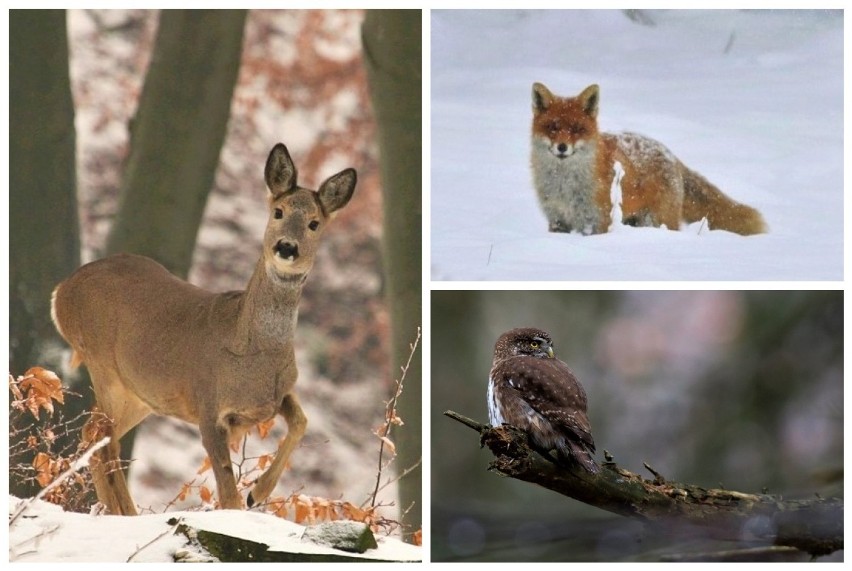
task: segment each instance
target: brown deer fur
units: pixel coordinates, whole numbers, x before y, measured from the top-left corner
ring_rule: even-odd
[[[53,290],[52,317],[60,333],[74,349],[74,361],[87,364],[100,414],[92,417],[83,434],[86,441],[109,435],[112,441],[93,456],[91,468],[98,497],[111,514],[136,515],[119,462],[119,439],[151,413],[172,416],[199,426],[203,444],[211,460],[222,509],[241,509],[243,505],[232,470],[229,445],[242,437],[251,427],[280,413],[287,421],[288,435],[280,442],[274,462],[257,480],[247,499],[249,507],[263,501],[272,491],[290,455],[304,433],[307,421],[293,390],[297,377],[293,341],[301,292],[328,220],[351,199],[356,182],[356,171],[348,168],[325,181],[316,192],[297,186],[297,172],[284,144],[273,147],[264,170],[270,193],[269,218],[264,235],[262,254],[245,291],[211,293],[177,278],[151,258],[121,253],[83,266]]]

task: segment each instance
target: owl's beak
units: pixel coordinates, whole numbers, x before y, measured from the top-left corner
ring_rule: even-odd
[[[547,353],[549,358],[554,358],[554,352],[552,348],[553,347],[547,347]]]

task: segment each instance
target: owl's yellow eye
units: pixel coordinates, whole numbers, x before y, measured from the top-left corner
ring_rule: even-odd
[[[539,347],[539,342],[535,341],[534,341],[530,343],[531,348],[535,349]]]

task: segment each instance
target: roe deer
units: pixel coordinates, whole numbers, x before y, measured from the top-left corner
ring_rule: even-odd
[[[59,332],[73,349],[72,365],[87,364],[101,417],[92,416],[83,432],[85,441],[106,434],[112,440],[95,454],[90,465],[98,497],[111,514],[136,515],[119,462],[119,439],[151,413],[172,416],[200,426],[202,443],[212,463],[221,508],[242,509],[243,505],[232,469],[229,444],[241,438],[252,426],[282,414],[289,431],[279,444],[273,463],[257,480],[247,499],[248,508],[265,500],[272,491],[291,454],[305,432],[306,420],[294,391],[297,375],[293,341],[302,286],[311,268],[325,224],[351,199],[356,183],[356,171],[348,168],[324,181],[317,192],[297,186],[297,171],[284,144],[274,146],[265,166],[265,180],[271,194],[262,253],[245,291],[211,293],[177,278],[151,258],[120,253],[83,266],[53,290],[52,317]]]

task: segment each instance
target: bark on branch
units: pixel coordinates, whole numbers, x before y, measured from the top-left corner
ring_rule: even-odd
[[[636,518],[653,525],[664,527],[667,532],[696,533],[724,540],[764,540],[774,545],[795,547],[815,557],[829,554],[843,548],[843,499],[785,500],[776,495],[746,493],[722,489],[710,489],[669,480],[645,464],[654,477],[650,480],[618,466],[608,458],[599,474],[590,474],[580,469],[568,470],[558,466],[529,447],[526,434],[508,425],[493,427],[478,422],[452,411],[445,411],[445,415],[479,432],[481,447],[487,446],[495,457],[488,469],[500,475],[536,484],[561,494],[622,516]]]

